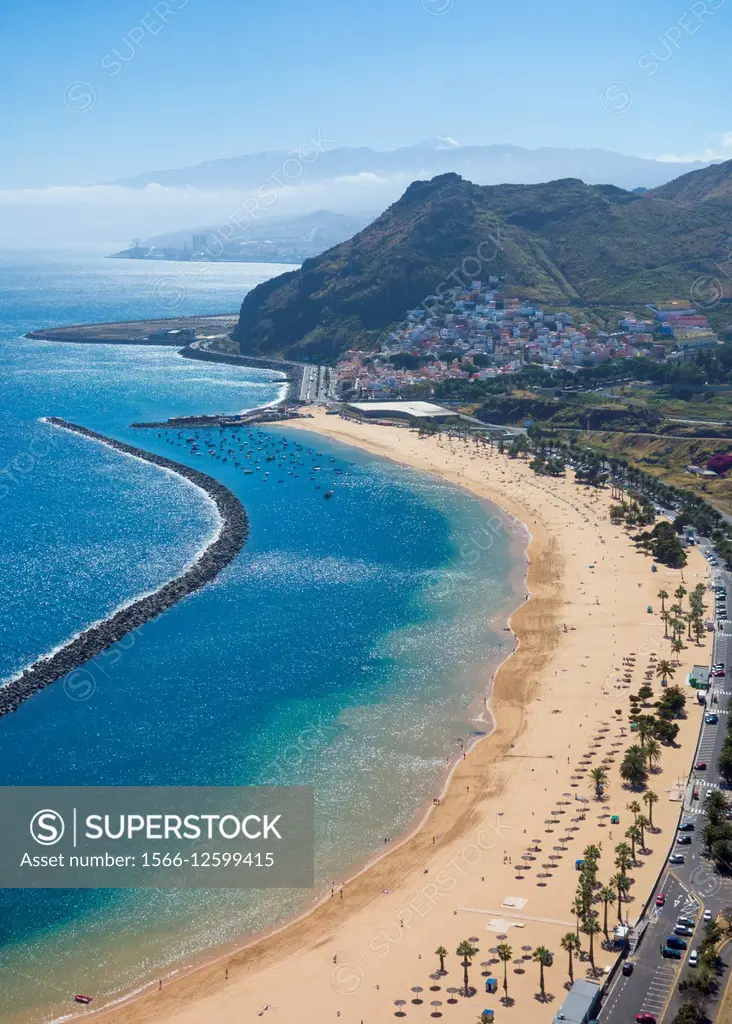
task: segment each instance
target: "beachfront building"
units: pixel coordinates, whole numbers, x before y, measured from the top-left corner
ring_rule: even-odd
[[[419,401],[389,402],[365,402],[349,403],[345,406],[346,412],[363,419],[384,421],[391,420],[397,420],[406,421],[413,425],[427,422],[444,423],[465,421],[480,426],[485,426],[482,422],[474,418],[428,402]]]
[[[599,1011],[601,989],[598,983],[584,979],[578,979],[574,983],[563,1003],[553,1019],[553,1024],[586,1024],[596,1018]]]

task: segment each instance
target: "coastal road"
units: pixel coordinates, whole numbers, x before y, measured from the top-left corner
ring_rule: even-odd
[[[679,846],[674,836],[668,852],[685,853],[685,864],[666,866],[644,922],[645,926],[636,952],[629,957],[634,963],[633,973],[626,977],[619,971],[608,989],[599,1018],[602,1024],[625,1024],[641,1012],[652,1013],[660,1024],[669,1024],[679,1006],[678,982],[687,968],[688,953],[698,946],[705,909],[715,917],[723,908],[732,904],[732,880],[720,877],[702,854],[699,833],[706,821],[703,809],[704,798],[711,789],[724,788],[715,767],[724,738],[732,691],[732,623],[720,621],[715,635],[713,661],[724,663],[726,675],[713,680],[713,685],[707,696],[709,710],[719,714],[719,725],[704,724],[701,730],[693,762],[705,761],[708,766],[706,771],[695,771],[692,766],[682,808],[682,818],[694,824],[691,845]],[[661,950],[666,938],[671,935],[680,916],[695,921],[694,936],[685,937],[688,947],[680,961],[663,959]],[[728,589],[728,608],[732,608],[732,579],[729,574],[715,567],[715,581]],[[664,907],[655,907],[655,895],[660,892],[666,896]],[[708,600],[713,603],[714,595],[708,591]],[[715,1004],[709,1004],[710,1016]]]
[[[331,382],[334,377],[333,371],[330,367],[314,365],[304,365],[300,393],[300,400],[309,403],[322,403],[333,397],[333,386]]]

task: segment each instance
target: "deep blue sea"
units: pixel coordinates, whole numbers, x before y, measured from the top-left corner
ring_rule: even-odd
[[[189,268],[64,253],[0,253],[0,681],[116,607],[178,573],[217,526],[210,504],[198,491],[172,475],[38,422],[54,414],[206,470],[237,493],[249,512],[251,532],[244,551],[214,583],[142,628],[138,636],[87,666],[90,683],[80,691],[60,681],[0,721],[0,784],[313,784],[317,794],[317,880],[341,879],[392,836],[402,833],[433,794],[459,744],[488,727],[480,717],[490,673],[511,648],[511,636],[502,629],[520,590],[524,558],[497,523],[496,510],[431,478],[319,438],[279,428],[250,434],[261,455],[278,453],[284,435],[303,445],[301,463],[247,475],[230,460],[194,458],[176,431],[133,431],[129,423],[188,413],[236,411],[276,400],[282,389],[276,373],[188,361],[169,348],[64,345],[23,340],[25,331],[45,325],[235,311],[248,288],[287,267],[219,263],[192,275]],[[215,945],[235,941],[309,904],[314,895],[288,891],[6,891],[0,892],[0,1020],[44,1022],[73,1012],[72,993],[92,992],[99,1000],[168,973]],[[317,479],[307,468],[316,460],[323,467]],[[323,501],[325,483],[336,491],[332,501]]]

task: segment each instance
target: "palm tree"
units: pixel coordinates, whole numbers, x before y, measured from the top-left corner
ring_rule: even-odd
[[[648,814],[649,826],[653,828],[652,815],[652,810],[653,806],[659,799],[658,795],[654,792],[649,790],[643,796],[643,801],[648,805]]]
[[[710,790],[705,799],[704,808],[707,815],[714,824],[717,824],[726,817],[728,810],[728,806],[727,801],[723,793],[719,790]]]
[[[589,844],[583,852],[583,858],[585,862],[590,861],[596,864],[599,860],[601,855],[601,850],[597,845]]]
[[[629,877],[622,872],[619,872],[612,876],[609,882],[609,886],[614,886],[617,890],[617,898],[618,920],[622,925],[622,900],[623,894],[629,889]]]
[[[591,782],[594,786],[596,799],[599,800],[602,798],[604,790],[604,786],[607,780],[607,768],[603,766],[599,766],[590,770],[590,778]]]
[[[639,788],[644,785],[647,779],[648,771],[645,759],[645,755],[642,747],[638,745],[634,744],[626,751],[620,766],[620,774],[624,781],[634,788]]]
[[[631,879],[624,873],[620,873],[617,877],[618,890],[623,899],[628,895],[631,884]]]
[[[588,917],[583,924],[583,931],[590,936],[589,957],[594,972],[597,969],[594,961],[594,936],[598,934],[601,930],[599,923],[595,917]]]
[[[576,921],[576,936],[578,943],[579,941],[580,920],[584,916],[585,906],[582,896],[576,895],[571,907],[571,912],[575,915]]]
[[[664,638],[668,640],[668,628],[672,617],[668,611],[664,611],[661,616],[664,623]]]
[[[505,943],[503,943],[497,946],[497,954],[504,966],[504,980],[503,984],[504,992],[504,999],[507,999],[508,994],[507,987],[507,964],[512,959],[513,953],[512,947]]]
[[[604,902],[604,912],[603,931],[607,939],[609,939],[608,928],[608,905],[616,903],[616,897],[614,889],[610,885],[601,887],[598,894],[599,898]]]
[[[668,599],[669,595],[667,591],[662,589],[658,592],[657,596],[661,601],[661,613],[663,614],[665,611],[665,600]]]
[[[686,588],[683,587],[683,585],[679,585],[679,586],[674,592],[674,596],[678,601],[680,606],[684,596],[686,596],[687,592]]]
[[[650,769],[653,770],[661,758],[661,747],[657,740],[652,738],[648,740],[645,746],[645,755],[647,763]]]
[[[656,675],[661,677],[663,681],[673,678],[676,671],[676,668],[673,663],[666,659],[661,659],[657,662],[656,669]]]
[[[568,971],[570,984],[574,984],[573,969],[573,958],[575,953],[579,953],[580,949],[580,944],[576,935],[572,932],[568,932],[561,938],[560,943],[562,949],[568,953]]]
[[[636,821],[636,826],[640,833],[640,845],[641,849],[645,849],[645,829],[651,826],[650,820],[644,815],[639,815]]]
[[[634,819],[637,819],[637,817],[640,813],[642,809],[640,805],[637,800],[633,800],[627,805],[627,809],[634,815]]]
[[[445,958],[448,954],[447,950],[444,946],[440,945],[435,952],[435,955],[437,955],[440,961],[440,973],[444,975],[446,973],[444,965]]]
[[[640,830],[636,824],[633,824],[625,832],[625,837],[631,840],[631,854],[632,862],[636,862],[635,849],[636,842],[640,842],[641,838],[641,834]]]
[[[615,849],[616,856],[615,865],[621,873],[625,873],[632,862],[631,849],[627,843],[621,842]]]
[[[644,715],[637,721],[635,732],[641,742],[641,746],[645,748],[645,743],[653,736],[654,728],[654,720],[651,720],[651,716]]]
[[[540,964],[540,987],[542,1000],[546,999],[544,979],[544,968],[553,966],[553,953],[544,946],[537,946],[533,952],[533,960]]]
[[[680,664],[680,653],[683,649],[683,644],[680,639],[675,639],[671,642],[671,646],[676,656],[677,665]]]
[[[475,956],[478,951],[468,940],[463,940],[457,948],[456,953],[462,960],[462,965],[464,969],[464,995],[467,997],[470,993],[469,984],[468,969],[471,965],[470,961]]]

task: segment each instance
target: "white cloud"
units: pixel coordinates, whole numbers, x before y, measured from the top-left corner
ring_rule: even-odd
[[[654,158],[663,163],[678,163],[707,162],[732,159],[732,132],[714,133],[709,139],[714,140],[716,144],[692,153],[680,154],[670,153],[662,154]]]
[[[29,189],[0,189],[0,236],[5,247],[44,247],[102,245],[120,249],[134,237],[145,239],[153,235],[205,225],[245,224],[249,221],[305,213],[324,207],[338,211],[375,213],[387,206],[399,196],[409,182],[406,177],[372,174],[363,174],[310,184],[294,184],[272,193],[258,203],[253,190],[204,190],[191,187],[175,188],[154,184],[137,189],[114,185],[54,187]]]

